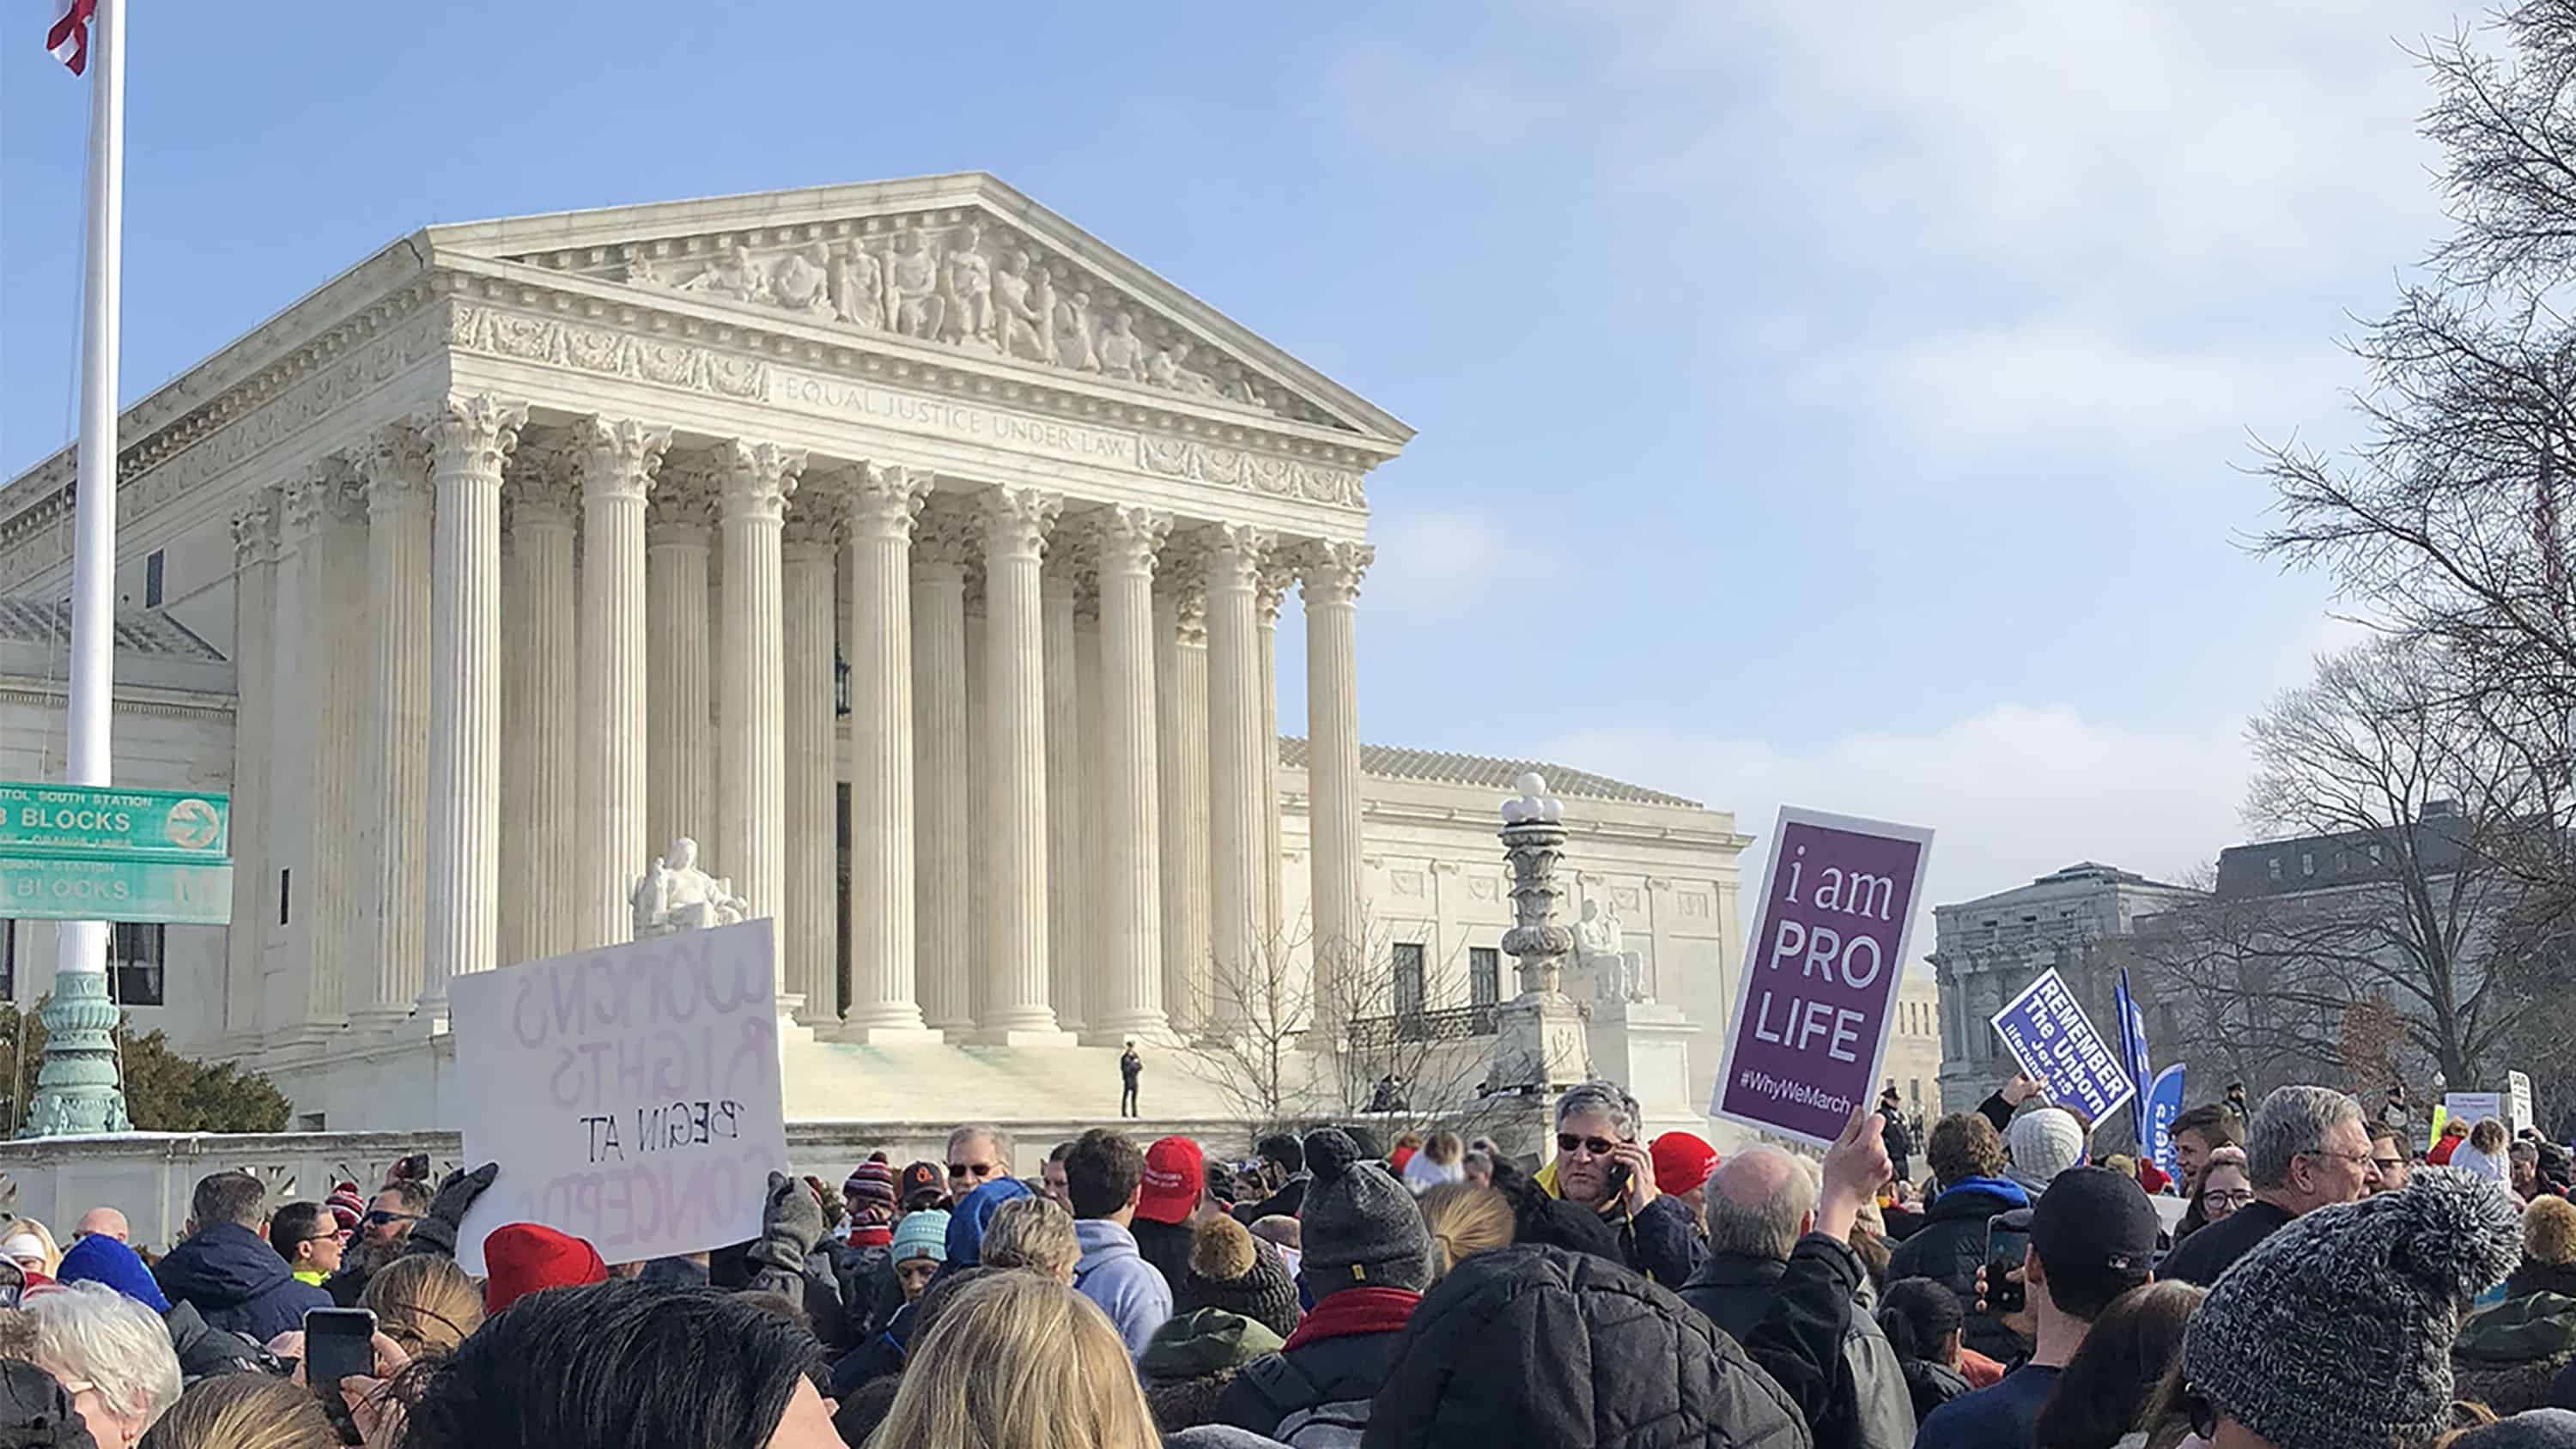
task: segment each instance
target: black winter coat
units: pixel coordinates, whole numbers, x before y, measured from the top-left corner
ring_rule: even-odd
[[[1477,1254],[1464,1261],[1428,1295],[1403,1334],[1396,1368],[1375,1402],[1364,1442],[1371,1449],[1427,1449],[1434,1445],[1544,1445],[1564,1449],[1640,1445],[1743,1449],[1806,1449],[1812,1440],[1794,1402],[1733,1340],[1667,1290],[1592,1256],[1532,1245]]]
[[[1979,1188],[1969,1187],[1946,1191],[1924,1211],[1925,1222],[1893,1250],[1888,1270],[1889,1282],[1911,1277],[1930,1278],[1953,1290],[1967,1316],[1962,1337],[1966,1347],[2008,1364],[2026,1355],[2028,1346],[1998,1320],[1975,1311],[1975,1274],[1985,1261],[1989,1217],[2027,1205]]]
[[[1215,1421],[1271,1437],[1283,1420],[1294,1414],[1337,1402],[1374,1399],[1393,1364],[1402,1333],[1391,1331],[1320,1339],[1287,1351],[1256,1358],[1237,1371],[1218,1399]]]

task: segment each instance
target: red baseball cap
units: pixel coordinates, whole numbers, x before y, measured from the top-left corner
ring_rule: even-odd
[[[1649,1146],[1656,1187],[1659,1192],[1676,1195],[1697,1189],[1708,1181],[1721,1160],[1709,1143],[1689,1132],[1675,1131],[1658,1136]]]
[[[1134,1216],[1149,1222],[1176,1224],[1186,1221],[1197,1209],[1205,1190],[1203,1151],[1194,1140],[1174,1135],[1154,1142],[1146,1151],[1139,1204]]]

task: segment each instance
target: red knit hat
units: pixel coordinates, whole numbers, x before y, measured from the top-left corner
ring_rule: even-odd
[[[545,1289],[603,1283],[608,1275],[598,1252],[586,1241],[537,1224],[516,1223],[497,1228],[485,1239],[487,1313],[498,1313],[523,1296]]]
[[[1143,1221],[1170,1224],[1185,1222],[1195,1211],[1205,1191],[1204,1156],[1199,1144],[1187,1137],[1173,1136],[1158,1140],[1148,1148],[1145,1157],[1140,1198],[1134,1217]]]
[[[1674,1131],[1659,1136],[1649,1145],[1657,1191],[1678,1196],[1706,1185],[1720,1160],[1711,1145],[1690,1132]]]

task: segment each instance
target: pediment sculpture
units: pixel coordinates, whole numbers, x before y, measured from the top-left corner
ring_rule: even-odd
[[[636,285],[704,296],[1053,369],[1102,377],[1279,418],[1345,429],[1349,424],[1258,376],[1253,368],[1162,316],[1088,265],[968,209],[832,223],[830,238],[812,235],[826,227],[786,227],[622,243],[568,268]],[[512,259],[549,265],[544,253]]]

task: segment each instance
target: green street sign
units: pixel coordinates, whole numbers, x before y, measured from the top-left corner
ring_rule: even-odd
[[[99,856],[0,854],[0,917],[47,920],[89,920],[224,925],[231,921],[232,868],[228,862],[198,863]]]
[[[33,783],[0,783],[0,854],[102,855],[120,859],[220,864],[229,860],[228,796],[222,793],[171,791]]]

